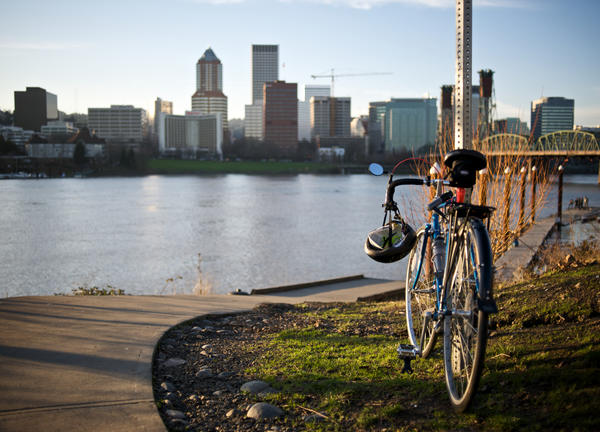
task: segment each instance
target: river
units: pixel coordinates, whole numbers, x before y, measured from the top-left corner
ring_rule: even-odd
[[[388,279],[404,279],[405,263],[385,265],[372,261],[362,252],[366,234],[381,224],[386,178],[366,175],[335,175],[253,176],[232,174],[216,176],[156,176],[125,178],[14,180],[0,180],[0,230],[2,238],[0,246],[0,297],[70,293],[78,287],[115,287],[129,294],[157,294],[192,293],[198,285],[217,293],[305,282],[357,274]],[[584,195],[590,197],[590,205],[600,206],[600,189],[596,184],[596,176],[565,176],[565,207],[570,199]],[[396,197],[404,211],[422,205],[411,199],[416,190],[410,190]],[[538,213],[542,217],[556,211],[556,190],[549,194],[550,205]]]

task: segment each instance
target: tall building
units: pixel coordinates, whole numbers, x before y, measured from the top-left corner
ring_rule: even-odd
[[[245,136],[250,138],[263,139],[264,137],[263,89],[265,83],[278,81],[278,66],[279,62],[278,49],[278,45],[252,45],[251,49],[252,67],[252,95],[251,104],[245,106]]]
[[[222,157],[223,128],[221,115],[220,113],[210,114],[205,114],[188,110],[185,115],[177,115],[160,113],[159,118],[159,151],[163,154],[175,154],[187,158],[212,157]]]
[[[136,108],[131,105],[111,105],[111,108],[88,108],[88,121],[89,129],[94,131],[98,137],[103,138],[108,142],[113,143],[129,143],[138,144],[142,142],[146,135],[147,131],[147,115],[145,110],[141,108]]]
[[[553,132],[563,130],[572,130],[574,123],[574,100],[561,97],[546,97],[531,102],[531,127],[535,141],[541,136]]]
[[[522,122],[520,118],[512,117],[508,117],[508,118],[496,120],[493,122],[493,126],[494,133],[506,133],[527,136],[531,133],[526,122]]]
[[[227,111],[227,98],[223,93],[222,88],[223,84],[222,73],[222,64],[211,48],[208,48],[196,64],[196,91],[192,97],[192,111],[197,111],[206,114],[210,114],[221,113],[223,130],[228,130]]]
[[[310,98],[314,96],[330,96],[330,86],[324,85],[305,85],[304,100],[302,101],[298,100],[298,140],[311,140],[310,112]]]
[[[252,104],[256,104],[256,100],[262,105],[263,95],[263,85],[267,82],[273,82],[279,80],[278,71],[279,60],[278,49],[278,45],[252,45]]]
[[[172,114],[173,112],[173,103],[169,101],[164,101],[160,98],[157,98],[155,102],[154,123],[154,128],[153,133],[158,137],[159,122],[161,113]]]
[[[413,151],[427,145],[431,145],[435,144],[437,125],[437,99],[433,98],[408,98],[404,99],[392,99],[386,104],[384,136],[385,134],[385,152],[398,152]]]
[[[38,132],[41,130],[41,126],[46,125],[49,120],[58,120],[57,96],[40,87],[27,87],[25,91],[14,91],[14,125],[21,128]]]
[[[264,84],[264,94],[263,98],[264,102],[264,124],[263,128],[265,141],[273,143],[279,148],[282,154],[290,155],[296,151],[298,140],[298,111],[297,84],[283,81],[277,81]]]
[[[347,97],[336,97],[314,96],[310,98],[311,106],[311,138],[322,137],[350,137],[351,109],[351,98]]]
[[[440,116],[438,124],[438,136],[441,143],[449,148],[453,148],[454,136],[454,121],[453,98],[453,85],[444,85],[441,87],[440,104]]]

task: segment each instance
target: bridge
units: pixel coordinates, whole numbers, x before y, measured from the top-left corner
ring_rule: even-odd
[[[474,143],[475,147],[486,154],[492,156],[521,155],[521,156],[532,157],[536,156],[541,157],[600,157],[600,146],[596,138],[592,133],[576,130],[564,130],[554,132],[544,135],[533,141],[524,136],[507,133],[503,133],[490,136],[484,139],[479,143]]]
[[[593,133],[577,130],[562,130],[543,135],[534,141],[524,136],[507,133],[503,133],[490,136],[479,142],[474,142],[474,147],[483,153],[491,157],[519,157],[531,160],[535,159],[566,158],[578,157],[587,158],[600,158],[600,144]],[[600,184],[600,163],[598,169],[598,184]]]

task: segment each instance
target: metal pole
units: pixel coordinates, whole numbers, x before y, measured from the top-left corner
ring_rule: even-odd
[[[524,213],[526,190],[526,183],[527,171],[525,167],[522,167],[520,171],[521,174],[519,187],[520,187],[519,215],[517,227],[517,231],[520,236],[523,230],[525,225]]]
[[[533,226],[534,220],[535,222],[536,208],[536,166],[534,165],[531,169],[531,223]]]
[[[472,0],[456,0],[456,53],[455,86],[455,149],[468,149],[472,147],[472,112],[471,107],[472,93]]]
[[[558,230],[561,231],[562,221],[562,213],[563,191],[563,178],[564,170],[561,164],[558,168],[558,204],[557,219],[556,221]]]
[[[511,239],[509,227],[510,212],[511,190],[511,169],[507,166],[504,171],[504,183],[503,201],[502,205],[504,206],[503,209],[502,223],[503,237],[504,238],[503,245],[507,246]]]

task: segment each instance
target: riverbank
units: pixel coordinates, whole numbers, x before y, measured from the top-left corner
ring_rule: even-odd
[[[147,162],[145,170],[148,174],[255,174],[271,175],[292,174],[310,173],[319,174],[340,174],[343,168],[339,165],[326,163],[306,162],[254,161],[211,161],[189,160],[159,159],[152,159]]]
[[[497,295],[499,313],[493,317],[484,372],[472,409],[463,415],[452,412],[445,387],[440,342],[430,359],[414,361],[412,375],[403,374],[394,348],[406,338],[403,302],[278,305],[263,305],[246,314],[196,319],[167,332],[157,347],[153,373],[156,402],[169,430],[246,430],[250,431],[345,430],[493,430],[570,430],[591,431],[600,429],[600,420],[597,416],[600,397],[600,298],[599,293],[600,263],[571,260],[558,271],[503,288]],[[259,401],[278,406],[283,412],[278,417],[257,421],[247,416],[250,407]],[[256,394],[239,391],[242,385],[253,380],[264,380],[272,390]]]

